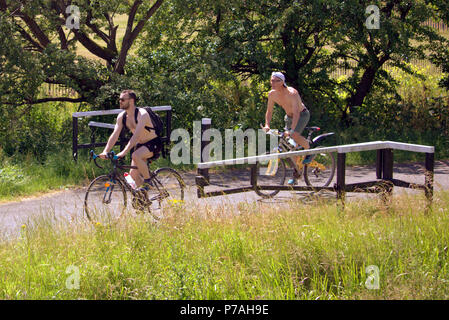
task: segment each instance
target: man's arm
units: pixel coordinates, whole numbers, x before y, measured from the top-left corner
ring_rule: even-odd
[[[123,114],[125,113],[120,113],[117,118],[117,120],[113,132],[109,138],[107,143],[103,151],[99,156],[100,156],[100,158],[106,159],[107,157],[107,153],[113,148],[119,137],[123,127],[123,122],[122,124],[123,118]]]
[[[273,111],[274,105],[274,101],[272,92],[271,91],[268,95],[267,112],[266,110],[265,121],[265,125],[264,130],[267,131],[270,129],[270,122],[272,118]]]

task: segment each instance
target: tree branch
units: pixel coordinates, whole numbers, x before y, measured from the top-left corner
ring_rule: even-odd
[[[50,43],[50,41],[46,34],[45,34],[36,22],[36,21],[21,11],[19,11],[17,15],[19,17],[24,21],[34,36],[36,37],[40,44],[43,48],[47,47]]]
[[[90,4],[90,1],[88,1],[88,6],[86,24],[93,32],[97,35],[109,46],[110,39],[107,34],[100,30],[92,21],[93,15],[92,17],[92,12]]]
[[[148,10],[143,18],[137,23],[136,27],[132,31],[132,28],[137,11],[142,2],[141,0],[136,0],[133,5],[129,14],[129,16],[125,35],[123,39],[122,47],[120,53],[118,60],[115,66],[114,71],[120,74],[124,74],[124,68],[128,52],[138,35],[142,30],[145,24],[148,20],[157,10],[162,4],[165,0],[157,0],[153,6]]]
[[[7,9],[7,7],[6,0],[0,0],[0,10],[5,12]]]
[[[77,98],[59,97],[55,97],[57,98],[45,98],[34,100],[26,100],[25,102],[21,103],[1,102],[1,104],[8,105],[13,105],[17,106],[26,105],[31,105],[49,102],[68,102],[75,103],[84,102],[87,100],[83,97]]]
[[[23,29],[23,27],[17,24],[15,24],[18,29],[19,33],[21,34],[23,38],[29,42],[33,48],[40,52],[43,52],[44,48],[41,44],[32,38],[32,36],[27,33],[26,30]]]
[[[91,39],[80,29],[71,29],[74,35],[76,40],[80,42],[88,51],[97,56],[105,60],[109,63],[111,63],[115,56],[109,49],[106,49],[97,44],[96,42]],[[63,0],[57,0],[52,2],[52,3],[57,14],[61,14],[66,20],[70,15],[65,11],[66,6]],[[65,24],[65,20],[61,17],[61,26]],[[67,40],[67,46],[70,41]]]
[[[108,47],[111,51],[116,53],[118,52],[116,44],[116,36],[118,28],[118,26],[114,26],[113,19],[109,14],[108,12],[105,12],[104,15],[108,22],[109,26],[109,37],[110,41],[108,45]]]
[[[63,30],[61,26],[58,26],[58,33],[61,45],[60,48],[63,50],[67,50],[68,48],[68,41]]]

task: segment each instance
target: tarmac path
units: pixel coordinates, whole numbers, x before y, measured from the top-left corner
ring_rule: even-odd
[[[0,230],[1,238],[6,239],[17,236],[20,232],[21,226],[37,220],[41,217],[49,216],[53,219],[64,221],[64,219],[75,220],[85,219],[83,212],[83,204],[86,187],[51,193],[38,197],[33,197],[19,201],[0,204]],[[181,173],[188,187],[185,197],[186,205],[193,205],[198,207],[207,206],[216,207],[222,205],[228,205],[237,206],[242,203],[256,203],[262,205],[276,206],[286,202],[285,200],[295,198],[306,201],[310,192],[298,192],[282,191],[275,197],[271,199],[263,199],[254,192],[248,192],[202,199],[198,199],[195,184],[195,178],[196,172]],[[249,185],[250,169],[245,170],[229,170],[219,175],[211,173],[211,186],[206,187],[206,191],[217,190],[224,188]],[[394,178],[413,183],[424,184],[424,165],[420,163],[410,163],[408,164],[394,164]],[[346,183],[352,183],[376,180],[375,166],[353,166],[346,169]],[[435,161],[434,178],[434,190],[449,190],[449,160]],[[352,201],[362,197],[373,197],[377,194],[355,193],[346,193],[346,201]],[[320,196],[336,201],[335,192],[321,192]],[[394,194],[405,192],[424,192],[415,190],[394,187]],[[303,179],[298,185],[305,185]]]

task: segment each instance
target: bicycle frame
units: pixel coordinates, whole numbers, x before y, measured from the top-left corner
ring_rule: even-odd
[[[270,130],[269,134],[273,134],[279,137],[278,151],[281,153],[283,152],[296,151],[303,149],[303,147],[298,145],[299,146],[295,147],[291,144],[287,140],[284,132],[279,133],[275,133]],[[312,140],[312,136],[314,131],[309,129],[308,135],[306,139],[308,141],[311,148],[315,147],[325,139],[330,136],[336,134],[333,132],[322,134],[316,137]],[[296,161],[293,161],[293,158],[287,158],[287,160],[298,175],[300,176],[303,170],[304,170],[304,166],[298,167]],[[289,137],[292,139],[294,138]]]
[[[135,166],[127,165],[121,165],[117,162],[120,160],[116,157],[114,151],[108,153],[108,157],[112,164],[112,170],[107,174],[112,181],[119,180],[134,197],[137,191],[131,187],[128,183],[123,177],[123,173],[127,170],[132,169],[139,169]],[[153,172],[149,169],[150,178],[157,182],[154,185],[160,193],[160,189],[158,185],[161,185],[160,180],[159,182]],[[97,155],[91,150],[90,154],[93,159],[96,166],[102,169],[105,169],[99,165],[96,161]],[[154,198],[149,200],[155,200]]]

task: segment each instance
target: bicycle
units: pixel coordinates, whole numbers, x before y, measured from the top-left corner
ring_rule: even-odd
[[[330,184],[335,174],[336,166],[335,153],[320,153],[312,156],[312,161],[304,166],[303,162],[304,156],[300,156],[294,161],[294,157],[288,158],[279,158],[273,159],[267,162],[257,162],[257,177],[258,185],[284,185],[286,176],[293,177],[297,182],[303,174],[306,185],[312,187],[325,187]],[[302,146],[297,146],[293,139],[286,136],[285,132],[281,132],[272,129],[267,132],[267,135],[275,135],[279,140],[279,145],[270,153],[278,153],[302,150]],[[318,147],[325,138],[335,134],[333,132],[322,134],[312,139],[312,135],[321,130],[319,127],[313,126],[304,128],[308,131],[307,139],[311,149]],[[280,190],[261,190],[256,187],[255,192],[262,197],[269,198],[278,194]],[[290,169],[287,173],[287,163]]]
[[[124,217],[127,207],[127,191],[132,195],[131,202],[133,210],[138,214],[148,211],[155,220],[160,220],[163,216],[165,208],[179,202],[184,200],[184,192],[185,184],[181,176],[176,170],[166,167],[159,168],[153,172],[150,169],[150,177],[151,179],[149,191],[145,192],[135,189],[126,181],[123,174],[126,170],[133,169],[137,169],[137,167],[128,165],[123,165],[119,164],[119,159],[114,152],[109,152],[107,155],[112,165],[111,171],[107,174],[99,176],[92,180],[87,189],[85,196],[83,209],[88,219],[95,224],[103,224],[107,225],[112,224]],[[97,156],[92,149],[89,153],[98,168],[105,169],[96,162]],[[152,162],[148,159],[148,165]]]

